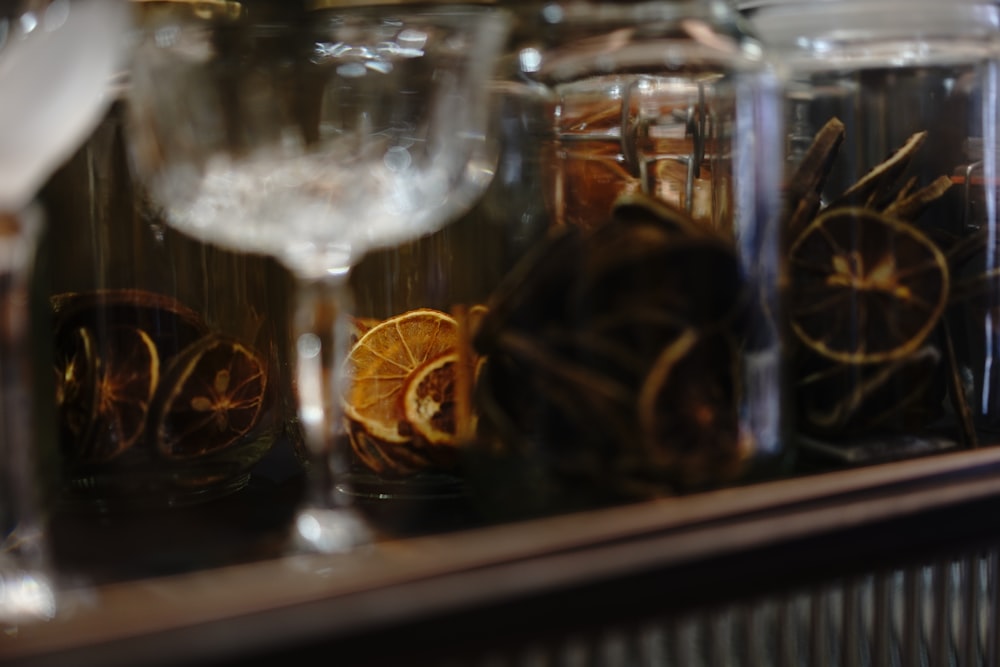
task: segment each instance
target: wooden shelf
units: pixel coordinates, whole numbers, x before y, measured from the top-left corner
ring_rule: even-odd
[[[741,554],[991,498],[1000,493],[1000,447],[820,474],[607,509],[412,538],[380,541],[350,553],[332,555],[294,554],[175,574],[99,584],[85,581],[66,582],[60,590],[60,612],[52,621],[22,626],[0,638],[0,659],[14,664],[57,665],[176,664],[217,660],[319,640],[327,641],[414,621],[436,614],[453,614],[545,594],[555,594],[638,572],[669,572],[697,562]]]

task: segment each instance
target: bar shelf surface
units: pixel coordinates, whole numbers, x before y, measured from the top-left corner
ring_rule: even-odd
[[[661,609],[693,608],[753,591],[775,593],[788,586],[852,569],[870,572],[885,558],[926,556],[953,540],[990,540],[997,534],[994,508],[1000,503],[1000,448],[988,448],[844,470],[579,513],[379,542],[343,555],[290,555],[159,576],[64,587],[59,615],[51,621],[21,626],[0,639],[0,664],[51,665],[218,664],[315,645],[351,647],[372,661],[389,649],[360,641],[391,629],[403,638],[441,618],[451,618],[474,629],[505,618],[515,633],[532,615],[509,616],[510,609],[564,609],[565,618],[545,620],[554,631],[599,602],[607,618],[622,618],[648,607],[652,590],[672,593],[652,605]],[[459,645],[426,647],[433,633],[426,633],[420,643],[429,655],[444,655]]]

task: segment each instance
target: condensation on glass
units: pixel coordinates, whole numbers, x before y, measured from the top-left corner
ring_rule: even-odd
[[[805,456],[829,463],[862,463],[986,444],[997,439],[1000,416],[998,373],[994,363],[998,345],[996,321],[1000,296],[997,269],[997,66],[998,10],[992,2],[842,2],[747,3],[743,8],[766,44],[787,68],[786,198],[783,225],[789,279],[788,346],[797,438]]]

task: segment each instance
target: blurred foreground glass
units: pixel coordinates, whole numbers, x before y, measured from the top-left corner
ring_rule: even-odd
[[[341,378],[350,332],[350,295],[345,285],[353,265],[371,249],[407,241],[433,231],[470,206],[489,181],[494,161],[486,138],[488,85],[505,30],[504,16],[490,9],[445,5],[429,8],[387,7],[316,10],[296,23],[255,23],[247,16],[208,19],[165,13],[152,19],[137,47],[129,102],[136,163],[147,179],[153,198],[165,208],[165,222],[195,237],[227,248],[274,254],[298,279],[293,341],[296,353],[295,392],[313,463],[313,491],[298,519],[298,534],[310,548],[335,551],[364,538],[364,530],[335,489],[345,466],[343,411],[357,408],[344,399]],[[404,338],[393,351],[419,355]],[[433,322],[417,334],[428,341],[434,337]]]
[[[34,307],[35,261],[45,213],[29,206],[47,177],[71,153],[107,107],[106,82],[119,65],[127,16],[123,3],[113,0],[37,0],[0,3],[0,240],[0,541],[0,622],[16,624],[24,620],[50,617],[55,611],[48,564],[48,540],[44,530],[50,494],[55,485],[56,468],[48,456],[50,414],[38,400],[46,388],[48,354],[38,342],[47,340],[47,332],[33,328],[43,316]]]
[[[796,410],[795,427],[804,457],[829,465],[857,464],[970,447],[1000,439],[997,317],[1000,312],[997,167],[1000,76],[1000,12],[994,2],[964,1],[835,0],[744,3],[764,42],[788,69],[785,233],[789,271],[789,349]]]
[[[49,541],[46,534],[48,506],[56,483],[56,469],[49,449],[51,432],[45,425],[52,413],[37,399],[50,384],[37,374],[48,352],[37,342],[46,340],[46,333],[38,329],[40,317],[32,289],[38,245],[43,229],[43,215],[39,207],[31,207],[16,215],[0,214],[0,624],[49,617],[55,612],[50,567]]]
[[[726,2],[693,0],[673,2],[517,2],[513,38],[504,60],[501,103],[503,151],[495,180],[481,205],[471,214],[504,229],[507,251],[520,256],[488,297],[472,341],[479,360],[475,397],[477,434],[468,456],[470,484],[477,503],[493,517],[544,513],[666,496],[757,479],[783,470],[785,413],[780,349],[781,261],[778,230],[782,125],[780,79],[758,42]]]

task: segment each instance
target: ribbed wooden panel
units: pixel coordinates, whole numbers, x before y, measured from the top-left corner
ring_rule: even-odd
[[[475,663],[477,667],[951,667],[994,666],[1000,664],[1000,615],[996,606],[1000,560],[995,553],[922,564],[911,568],[838,580],[821,587],[714,608],[694,616],[653,618],[633,627],[606,627],[599,633],[566,636],[543,643],[499,649],[485,654]]]

